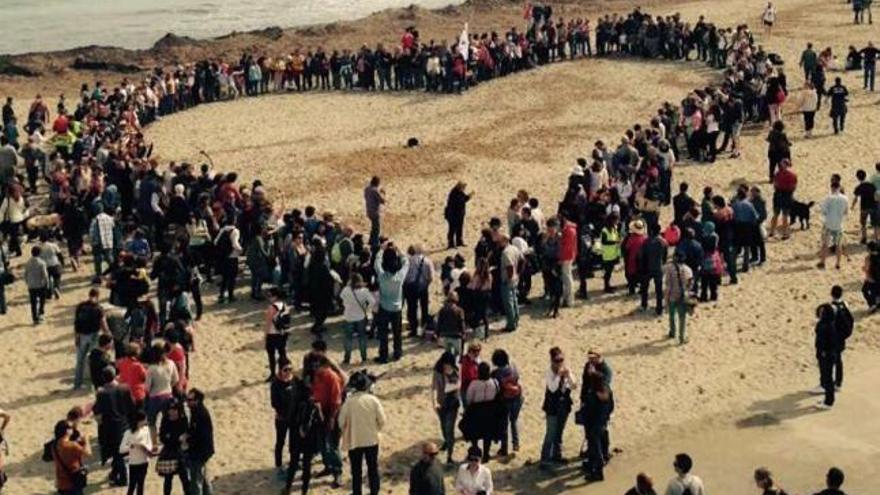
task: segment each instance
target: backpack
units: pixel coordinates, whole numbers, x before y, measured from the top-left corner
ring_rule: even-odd
[[[836,332],[844,341],[849,338],[852,334],[854,326],[854,319],[848,307],[844,304],[832,305],[837,307],[834,318],[834,327]]]
[[[169,312],[169,320],[182,320],[188,322],[192,321],[193,317],[190,308],[189,300],[185,293],[181,292],[174,300]]]
[[[290,329],[292,322],[292,318],[290,314],[289,309],[283,302],[279,302],[274,304],[277,312],[273,318],[273,324],[274,328],[282,333]]]
[[[522,387],[519,383],[515,373],[510,371],[505,377],[500,380],[500,390],[502,398],[507,400],[519,398],[522,393]]]
[[[90,324],[94,323],[91,319],[91,314],[88,307],[92,305],[91,303],[84,303],[79,305],[78,305],[75,312],[74,327],[76,333],[87,333]]]
[[[229,257],[233,253],[233,248],[231,238],[231,229],[224,229],[220,234],[217,240],[217,253],[223,258]]]

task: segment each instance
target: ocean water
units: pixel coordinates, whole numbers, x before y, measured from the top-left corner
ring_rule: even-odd
[[[407,6],[414,3],[427,8],[441,7],[462,0],[0,0],[0,22],[3,26],[0,38],[0,55],[65,49],[94,44],[119,46],[127,48],[147,48],[167,32],[199,38],[218,36],[234,31],[244,31],[274,26],[288,27],[355,19],[386,8]]]

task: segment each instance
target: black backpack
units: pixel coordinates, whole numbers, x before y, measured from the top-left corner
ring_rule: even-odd
[[[854,326],[854,319],[848,307],[844,304],[834,304],[835,310],[836,308],[834,319],[834,328],[839,337],[844,341],[849,338],[852,334]]]

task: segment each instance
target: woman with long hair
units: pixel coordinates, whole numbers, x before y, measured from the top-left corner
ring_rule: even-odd
[[[453,454],[455,439],[455,426],[460,406],[459,394],[461,382],[456,357],[447,350],[440,357],[434,365],[432,384],[432,398],[433,406],[439,417],[443,443],[440,450],[445,451],[447,455],[447,465],[453,465]]]
[[[149,464],[149,458],[152,454],[154,444],[147,423],[147,416],[139,410],[134,416],[129,429],[124,433],[120,447],[120,453],[128,455],[129,473],[129,482],[127,495],[144,495],[145,480]]]
[[[484,341],[488,339],[489,333],[489,326],[487,314],[492,291],[493,279],[490,269],[488,258],[478,258],[476,264],[476,268],[471,276],[470,282],[467,286],[470,298],[473,304],[473,316],[470,326],[475,329],[482,324],[483,328],[482,336]]]
[[[185,494],[188,486],[188,480],[186,470],[183,465],[183,455],[180,437],[188,431],[188,419],[182,402],[174,398],[168,405],[163,415],[159,430],[159,437],[162,445],[158,458],[156,470],[158,474],[164,478],[163,485],[163,494],[168,495],[172,493],[174,476],[178,475]]]

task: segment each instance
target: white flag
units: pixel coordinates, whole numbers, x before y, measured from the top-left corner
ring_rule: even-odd
[[[466,62],[469,58],[469,44],[468,27],[468,23],[465,23],[464,28],[460,36],[458,44],[458,51],[460,53]]]

